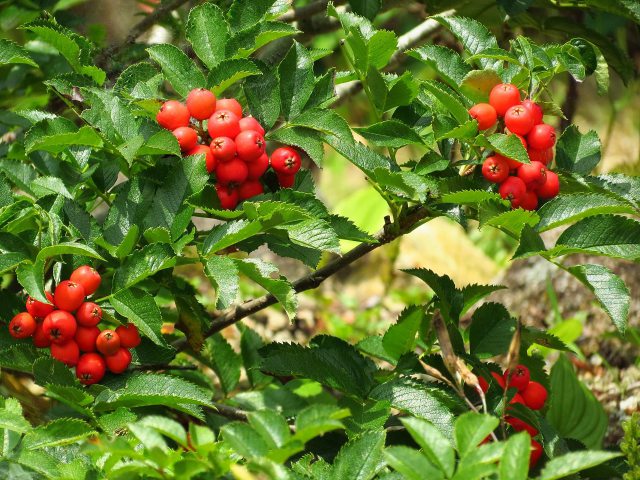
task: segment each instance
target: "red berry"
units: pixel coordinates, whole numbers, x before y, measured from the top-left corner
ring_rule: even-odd
[[[291,188],[294,186],[295,180],[295,174],[285,174],[278,172],[276,173],[278,181],[278,182],[281,188]]]
[[[529,464],[530,468],[534,467],[536,465],[543,453],[543,448],[540,443],[531,438],[531,448],[532,448],[530,456],[530,460]]]
[[[521,392],[525,389],[529,382],[530,378],[530,374],[529,370],[526,366],[522,365],[517,365],[514,369],[505,371],[503,375],[504,380],[506,385],[510,388],[512,387],[518,389],[519,392]]]
[[[89,327],[79,326],[78,327],[75,334],[74,339],[78,345],[79,349],[84,352],[94,352],[96,349],[96,341],[101,332],[98,327],[94,326]]]
[[[79,308],[84,301],[85,297],[85,292],[83,286],[70,280],[65,280],[58,284],[55,290],[54,299],[55,305],[58,309],[70,312]]]
[[[70,280],[83,286],[86,295],[88,296],[94,293],[99,288],[101,281],[101,277],[97,271],[88,265],[84,265],[76,269],[70,276]]]
[[[544,386],[539,383],[534,381],[530,381],[526,387],[521,393],[525,404],[533,410],[539,410],[543,408],[547,398],[547,391]]]
[[[36,330],[36,322],[33,316],[27,312],[21,312],[12,318],[9,324],[9,332],[14,338],[21,339],[32,336]]]
[[[496,372],[491,372],[491,374],[494,379],[498,384],[503,391],[505,389],[505,385],[504,380],[502,376]]]
[[[248,170],[248,180],[259,180],[269,167],[269,158],[266,153],[265,153],[253,162],[247,164]]]
[[[520,393],[516,393],[509,402],[509,404],[514,404],[518,403],[524,405],[525,405],[524,399],[523,398]]]
[[[51,346],[51,341],[49,337],[45,332],[43,326],[43,322],[38,322],[35,331],[33,335],[33,343],[36,348],[43,348]]]
[[[244,161],[237,158],[235,158],[230,161],[218,164],[215,171],[218,182],[222,184],[228,185],[230,184],[235,185],[243,183],[248,178],[248,168]]]
[[[555,129],[551,126],[547,124],[538,124],[533,127],[527,136],[527,142],[531,149],[544,150],[553,147],[556,141],[556,136]]]
[[[160,109],[156,117],[157,122],[164,128],[172,131],[180,127],[188,126],[190,121],[190,115],[186,106],[179,102],[174,100],[171,100],[164,103]]]
[[[45,292],[46,298],[52,303],[44,303],[34,299],[29,296],[27,300],[26,305],[27,312],[36,318],[43,318],[54,310],[53,297],[50,292]]]
[[[99,305],[95,303],[91,302],[84,302],[78,309],[76,313],[76,318],[79,325],[86,327],[90,327],[95,326],[101,321],[102,317],[102,311]]]
[[[236,143],[231,138],[227,137],[218,137],[213,139],[210,145],[212,153],[215,158],[221,162],[225,162],[233,159],[236,155],[237,151],[236,147]]]
[[[214,93],[207,89],[199,88],[191,91],[188,95],[186,101],[186,106],[191,116],[199,120],[206,120],[216,111],[216,98]]]
[[[76,375],[80,382],[85,385],[89,385],[97,383],[104,377],[106,370],[106,363],[103,357],[96,353],[86,353],[79,358],[76,368]]]
[[[111,355],[105,357],[106,365],[110,372],[117,374],[124,372],[128,367],[131,362],[132,357],[130,352],[125,348],[120,348],[115,354]]]
[[[482,166],[482,173],[485,179],[494,183],[502,183],[509,175],[509,168],[507,160],[503,157],[498,155],[494,155],[486,158]]]
[[[493,106],[496,111],[497,115],[501,117],[505,115],[506,111],[511,107],[520,103],[520,93],[515,85],[511,84],[499,84],[494,86],[490,93],[489,99],[489,103]]]
[[[113,355],[120,349],[121,345],[121,341],[119,335],[115,331],[107,329],[101,332],[98,337],[96,341],[96,349],[101,353],[105,355]]]
[[[247,130],[239,133],[235,139],[238,155],[240,159],[246,162],[251,162],[257,159],[265,153],[265,148],[266,146],[264,138],[261,134],[256,131],[251,130]]]
[[[529,189],[534,189],[544,184],[546,180],[546,175],[547,169],[542,163],[534,161],[529,164],[524,164],[519,167],[517,171],[518,177],[526,184]]]
[[[481,389],[485,394],[488,391],[489,387],[489,385],[487,381],[482,377],[478,377],[478,382]]]
[[[547,169],[546,175],[546,179],[543,185],[542,185],[535,190],[539,198],[544,199],[549,199],[554,197],[558,194],[560,189],[559,178],[557,174]]]
[[[239,201],[239,196],[237,188],[230,188],[229,186],[220,184],[215,184],[216,191],[219,201],[221,208],[227,210],[231,210],[235,209]]]
[[[485,103],[480,103],[473,106],[469,111],[470,116],[475,119],[478,123],[478,130],[484,130],[489,129],[495,125],[497,120],[497,114],[495,109],[492,105]]]
[[[208,125],[208,130],[211,138],[224,137],[228,137],[233,139],[240,133],[239,120],[239,116],[228,110],[218,110],[209,118]]]
[[[265,136],[265,130],[255,118],[251,117],[242,117],[239,122],[240,130],[245,131],[250,130],[258,132],[260,135]]]
[[[522,106],[531,112],[534,121],[534,125],[542,123],[543,119],[543,111],[540,105],[528,99],[522,101]]]
[[[240,200],[245,200],[264,193],[264,189],[262,183],[258,180],[248,180],[242,184],[238,188],[238,194]]]
[[[290,147],[281,147],[274,151],[271,156],[271,165],[275,172],[288,175],[292,175],[299,171],[301,164],[301,158],[297,151]]]
[[[212,173],[215,168],[216,162],[214,155],[209,146],[203,145],[196,145],[194,148],[186,152],[186,155],[189,156],[201,154],[205,154],[205,164],[208,172]]]
[[[141,343],[141,339],[137,327],[131,323],[127,323],[129,324],[118,326],[115,332],[119,335],[120,339],[120,343],[121,347],[128,348],[135,348]]]
[[[533,211],[537,209],[538,203],[538,197],[534,191],[527,190],[520,205],[520,207],[526,210]]]
[[[524,197],[524,195],[527,191],[527,187],[522,180],[517,177],[508,177],[502,184],[498,190],[502,198],[510,201],[513,208],[518,208]]]
[[[43,331],[48,336],[52,343],[57,344],[63,344],[74,338],[77,328],[76,319],[69,312],[62,310],[56,310],[49,314],[43,321]]]
[[[184,152],[188,151],[196,147],[198,141],[198,137],[197,133],[193,128],[189,127],[179,127],[172,132],[178,141],[181,151]]]
[[[50,349],[52,357],[67,365],[71,367],[75,366],[79,362],[80,353],[79,348],[77,344],[74,340],[69,340],[65,343],[59,344],[53,343]]]
[[[549,164],[553,158],[553,149],[551,148],[543,150],[538,150],[531,148],[527,150],[530,161],[537,161],[542,163],[545,165]]]
[[[242,108],[239,102],[234,99],[223,98],[218,100],[216,106],[216,111],[225,110],[233,112],[238,118],[242,118]]]
[[[515,417],[507,416],[504,420],[513,427],[516,432],[525,431],[532,437],[536,436],[539,433],[537,429],[520,419]]]
[[[506,126],[510,132],[521,135],[526,135],[531,130],[534,125],[534,121],[532,113],[521,105],[516,105],[509,108],[505,114],[504,121]]]

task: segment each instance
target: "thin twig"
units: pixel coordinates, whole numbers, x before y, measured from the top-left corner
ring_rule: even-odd
[[[227,405],[215,402],[212,402],[213,407],[220,415],[233,420],[247,421],[248,415],[246,411]]]

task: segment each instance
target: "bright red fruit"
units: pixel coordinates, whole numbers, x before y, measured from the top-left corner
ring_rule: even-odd
[[[513,133],[521,135],[526,135],[531,130],[534,125],[534,121],[532,113],[527,109],[521,105],[516,105],[509,108],[505,114],[504,118],[505,126]]]
[[[86,327],[90,327],[95,326],[101,321],[102,317],[102,311],[99,305],[95,303],[91,302],[84,302],[78,309],[76,313],[76,318],[79,325]]]
[[[12,319],[9,324],[9,331],[11,335],[15,338],[21,339],[29,337],[33,335],[36,329],[36,322],[34,318],[30,313],[26,312],[22,312],[15,315]]]
[[[250,130],[246,130],[239,133],[235,139],[238,155],[244,162],[251,162],[257,159],[265,153],[266,144],[263,136],[256,131]]]
[[[295,174],[301,168],[301,158],[297,151],[290,147],[281,147],[274,151],[271,156],[271,167],[278,173],[289,175]]]
[[[531,451],[529,464],[530,468],[534,467],[536,465],[543,453],[543,448],[541,444],[536,441],[532,439],[531,442],[531,446],[532,450]]]
[[[83,286],[85,294],[88,296],[94,293],[99,287],[101,282],[101,278],[98,272],[93,268],[87,265],[85,265],[76,269],[70,276],[70,280]]]
[[[228,110],[217,110],[209,119],[207,127],[211,138],[224,137],[235,138],[240,133],[239,120],[239,116]]]
[[[539,433],[537,429],[520,419],[515,417],[507,416],[504,420],[513,427],[516,432],[525,431],[532,437],[536,436]]]
[[[55,305],[58,309],[70,312],[79,308],[84,301],[85,297],[85,292],[83,286],[70,280],[65,280],[58,284],[55,290],[54,299]]]
[[[74,340],[68,340],[66,343],[60,344],[53,343],[50,350],[52,357],[67,365],[71,367],[76,366],[79,360],[80,354],[79,348],[77,344]]]
[[[257,132],[264,137],[265,131],[261,124],[253,117],[242,117],[239,122],[240,130],[243,131],[252,130]]]
[[[54,310],[53,300],[53,296],[49,292],[45,292],[46,297],[51,303],[47,304],[34,299],[29,296],[27,300],[26,305],[27,312],[36,318],[43,318]]]
[[[131,362],[132,357],[130,352],[125,348],[120,348],[115,354],[111,355],[105,357],[106,365],[110,372],[117,374],[124,372],[128,367]]]
[[[545,166],[549,164],[553,158],[553,149],[551,148],[543,150],[538,150],[531,148],[527,150],[529,157],[530,161],[537,161],[543,163]]]
[[[295,182],[295,174],[285,174],[278,172],[276,173],[279,185],[283,188],[292,188]]]
[[[245,200],[264,193],[264,189],[262,183],[258,180],[248,180],[242,184],[238,188],[238,194],[240,200]]]
[[[532,211],[537,209],[538,203],[538,197],[534,191],[527,190],[521,202],[520,207],[526,210]]]
[[[141,339],[137,328],[133,323],[129,323],[125,325],[118,326],[115,331],[120,337],[120,343],[121,347],[130,348],[135,348],[141,343]]]
[[[96,353],[86,353],[79,358],[76,368],[76,375],[80,382],[85,385],[89,385],[97,383],[104,377],[106,370],[106,363],[103,357]]]
[[[502,183],[509,175],[509,168],[507,160],[501,156],[495,155],[486,158],[482,166],[482,173],[485,179],[494,183]]]
[[[219,161],[224,162],[228,161],[232,159],[236,156],[237,151],[236,144],[231,138],[227,137],[217,137],[212,140],[210,147],[214,157]]]
[[[43,331],[48,336],[52,343],[57,344],[63,344],[72,339],[76,333],[77,327],[76,319],[69,312],[62,310],[55,310],[44,318],[43,325]]]
[[[542,123],[543,119],[543,111],[540,105],[528,99],[522,101],[522,106],[531,112],[534,121],[534,125]]]
[[[198,137],[197,133],[193,128],[189,127],[179,127],[172,132],[178,141],[180,148],[182,152],[186,152],[196,147],[198,141]]]
[[[216,162],[214,155],[209,146],[203,145],[196,145],[194,148],[186,152],[186,155],[190,156],[192,155],[205,154],[205,162],[208,173],[212,173],[215,168]]]
[[[525,389],[529,382],[530,378],[530,374],[529,370],[526,366],[522,365],[517,365],[514,369],[505,371],[503,375],[505,382],[509,388],[517,388],[520,393]]]
[[[503,391],[505,387],[505,385],[504,380],[502,376],[496,372],[491,372],[492,377],[493,377],[498,384]]]
[[[527,141],[530,148],[540,150],[544,150],[553,147],[556,141],[556,136],[555,129],[551,126],[547,124],[538,124],[533,127],[527,136]]]
[[[101,332],[98,327],[94,326],[90,327],[78,326],[75,334],[74,339],[78,345],[79,349],[83,352],[94,352],[96,349],[96,341]]]
[[[235,209],[239,201],[239,196],[237,188],[229,188],[229,186],[220,184],[215,184],[216,191],[219,201],[221,208],[227,210],[231,210]]]
[[[107,329],[101,332],[98,337],[96,341],[96,349],[101,353],[105,355],[113,355],[120,349],[121,345],[121,341],[119,335],[115,331]]]
[[[518,177],[526,184],[529,189],[534,189],[544,184],[546,180],[546,174],[547,170],[544,164],[536,161],[527,164],[522,164],[517,171]]]
[[[514,404],[518,403],[524,405],[525,405],[525,403],[523,398],[520,393],[516,393],[512,398],[509,403],[510,404]]]
[[[520,103],[520,93],[516,86],[512,84],[499,84],[494,86],[490,93],[489,102],[494,108],[498,116],[504,116],[507,110],[511,107]]]
[[[469,111],[470,116],[475,119],[478,123],[478,130],[485,130],[495,125],[497,120],[497,114],[495,109],[492,105],[485,103],[480,103],[473,106]]]
[[[238,118],[242,118],[242,107],[238,101],[234,99],[223,98],[217,100],[216,111],[227,110],[233,112]]]
[[[190,115],[186,106],[179,102],[174,100],[171,100],[164,103],[156,116],[157,122],[164,128],[172,131],[180,127],[189,125],[190,119]]]
[[[216,98],[214,93],[207,89],[199,88],[191,91],[188,95],[186,101],[186,106],[191,116],[199,120],[206,120],[216,111]]]
[[[45,332],[43,328],[43,322],[38,322],[35,331],[33,335],[33,343],[36,348],[43,348],[51,346],[51,341],[49,337]]]
[[[543,408],[547,398],[547,391],[545,387],[539,383],[534,381],[530,381],[526,388],[521,392],[524,402],[527,406],[533,410],[539,410]]]
[[[547,169],[546,175],[546,179],[544,184],[536,189],[536,192],[539,198],[544,199],[549,199],[554,197],[558,194],[560,189],[559,178],[557,174]]]
[[[244,161],[237,158],[235,158],[230,161],[218,164],[215,171],[218,182],[222,184],[228,185],[230,184],[235,185],[243,183],[248,178],[248,168]]]
[[[269,166],[269,158],[265,152],[264,154],[254,161],[248,164],[247,163],[248,171],[248,180],[258,180],[265,173]]]
[[[501,184],[499,188],[499,192],[502,198],[510,201],[513,208],[517,208],[520,204],[526,192],[526,185],[520,178],[516,177],[509,177]]]
[[[489,385],[487,381],[482,377],[478,377],[477,376],[479,385],[482,391],[485,393],[488,391],[489,387]]]

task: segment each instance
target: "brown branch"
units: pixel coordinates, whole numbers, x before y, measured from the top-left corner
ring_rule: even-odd
[[[248,418],[246,411],[233,407],[223,404],[212,402],[213,408],[220,415],[233,420],[245,421],[246,422]]]

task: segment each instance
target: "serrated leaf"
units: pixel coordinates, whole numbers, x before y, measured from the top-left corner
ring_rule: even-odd
[[[208,236],[204,239],[202,247],[202,252],[207,258],[213,255],[217,252],[260,233],[263,229],[262,224],[258,221],[252,221],[241,219],[232,221],[213,227]]]
[[[128,162],[132,161],[138,148],[144,143],[144,138],[139,134],[140,120],[136,118],[128,105],[112,91],[91,88],[80,89],[87,99],[87,103],[92,107],[82,111],[81,116],[91,125],[101,131],[106,138],[117,147],[119,151]]]
[[[468,73],[460,83],[460,90],[469,98],[477,103],[488,102],[490,90],[496,85],[502,82],[501,78],[494,70],[473,70]]]
[[[216,333],[206,340],[202,353],[206,360],[207,365],[213,369],[220,382],[223,391],[227,396],[237,385],[240,378],[240,369],[242,365],[241,357],[237,354],[225,339],[220,333]]]
[[[13,42],[6,39],[0,39],[0,65],[17,64],[23,64],[32,66],[37,68],[38,66],[31,56],[24,48]]]
[[[464,287],[461,290],[463,298],[463,308],[461,314],[465,313],[476,303],[488,295],[498,290],[506,288],[505,286],[499,285],[484,285],[472,284]]]
[[[397,46],[397,37],[393,31],[385,30],[377,30],[371,37],[367,39],[367,55],[369,68],[381,69],[385,67],[396,50]],[[372,4],[372,0],[368,1]]]
[[[487,49],[497,48],[498,44],[496,39],[483,24],[476,20],[469,18],[453,16],[435,16],[434,19],[449,29],[462,44],[465,50],[472,54],[477,54]],[[484,68],[491,66],[493,62],[488,59],[481,59],[480,62]]]
[[[425,282],[434,292],[438,298],[438,303],[444,317],[450,321],[456,321],[462,309],[462,294],[455,286],[452,280],[446,275],[441,276],[428,269],[420,268],[422,269],[405,269],[402,271],[416,277]]]
[[[261,75],[261,71],[254,62],[248,59],[228,59],[221,62],[212,68],[207,78],[207,84],[212,90],[218,96],[233,84],[246,77]]]
[[[280,115],[280,80],[278,77],[276,69],[267,67],[264,63],[258,65],[263,75],[248,78],[244,83],[243,88],[251,113],[267,130],[272,127]]]
[[[51,357],[40,357],[33,362],[33,370],[34,380],[40,385],[45,386],[51,384],[61,386],[71,386],[78,385],[78,381],[70,369],[64,364]]]
[[[417,132],[403,123],[396,120],[385,120],[366,127],[355,128],[356,131],[371,143],[377,146],[399,148],[409,145],[423,145],[424,141]]]
[[[226,308],[234,302],[238,294],[239,286],[238,270],[233,260],[225,256],[215,255],[203,260],[204,270],[211,283],[215,290],[215,296],[214,300],[218,309],[222,309]]]
[[[192,89],[204,87],[206,83],[205,78],[202,72],[190,58],[181,50],[175,46],[170,44],[160,44],[147,48],[150,57],[159,64],[166,78],[177,93],[185,98]]]
[[[37,351],[35,347],[31,344],[22,343],[13,345],[0,351],[0,367],[5,367],[31,374],[33,365],[37,358],[41,356],[41,352]]]
[[[430,479],[437,480],[445,479],[442,471],[434,466],[422,453],[414,449],[400,445],[394,445],[386,448],[383,453],[386,461],[395,470],[402,475],[402,479],[415,480],[423,480],[425,477]]]
[[[162,76],[159,71],[151,64],[144,62],[140,62],[127,67],[119,76],[114,86],[114,91],[124,94],[136,99],[156,99],[159,95],[159,89],[162,83]]]
[[[290,319],[294,318],[297,308],[297,298],[294,290],[291,284],[283,277],[275,279],[270,276],[278,270],[273,265],[257,259],[234,260],[234,261],[240,273],[245,275],[273,295],[282,306]]]
[[[6,408],[2,408],[0,411],[0,428],[19,433],[25,433],[32,429],[31,425],[23,416],[20,412],[15,412],[10,410]]]
[[[407,417],[400,420],[411,436],[422,449],[423,453],[429,461],[448,477],[452,476],[455,465],[455,453],[448,438],[443,435],[441,431],[432,424],[424,419]]]
[[[293,26],[286,23],[274,21],[262,21],[250,27],[235,33],[230,39],[227,45],[226,50],[227,57],[240,58],[247,58],[254,52],[265,45],[278,39],[297,34],[299,31]]]
[[[433,67],[443,80],[449,84],[452,88],[457,89],[471,69],[462,59],[458,53],[446,47],[438,45],[424,45],[420,47],[409,51],[408,50],[407,54],[424,62]]]
[[[229,28],[223,13],[221,9],[216,5],[212,3],[205,3],[195,7],[190,11],[185,30],[187,39],[190,43],[196,54],[205,65],[211,69],[225,59],[225,49],[229,34]]]
[[[480,358],[487,358],[506,353],[508,349],[516,328],[516,322],[510,315],[503,305],[495,303],[485,303],[474,312],[469,332],[470,350],[472,354],[476,355]]]
[[[530,163],[530,161],[526,150],[520,140],[516,135],[509,135],[496,133],[486,137],[482,135],[476,138],[476,143],[482,146],[488,147],[508,158],[517,160],[522,163]]]
[[[369,480],[373,478],[380,468],[382,461],[382,450],[384,446],[386,436],[384,430],[366,432],[346,443],[340,450],[334,461],[330,477],[331,480],[353,479],[354,480]]]
[[[31,450],[41,449],[47,447],[51,447],[71,444],[97,433],[90,425],[80,419],[66,418],[62,418],[53,421],[29,431],[24,437],[22,441],[23,448]]]
[[[173,440],[183,447],[187,448],[188,445],[187,434],[183,426],[175,420],[164,416],[156,415],[150,415],[141,419],[137,424],[150,428]]]
[[[170,132],[166,130],[161,130],[150,136],[138,150],[137,149],[136,155],[172,155],[182,157],[179,145],[175,136]]]
[[[458,97],[436,82],[432,81],[424,81],[422,84],[423,89],[431,93],[436,100],[441,103],[445,110],[451,114],[456,119],[459,124],[465,123],[470,120],[470,117],[467,109]]]
[[[421,324],[426,318],[424,307],[420,306],[412,306],[404,309],[401,313],[396,323],[390,326],[382,338],[382,344],[387,354],[397,362],[403,354],[413,351],[414,347],[416,334]]]
[[[289,128],[283,127],[271,132],[267,135],[267,139],[301,148],[317,166],[321,167],[323,163],[324,152],[323,143],[318,132],[308,128],[296,127]]]
[[[583,135],[579,131],[575,125],[570,125],[562,134],[558,140],[556,148],[556,162],[559,168],[585,175],[589,174],[599,162],[601,157],[601,146],[599,138],[596,132],[592,130]]]
[[[332,110],[327,110],[314,108],[305,111],[291,120],[288,125],[308,128],[326,134],[335,135],[347,139],[353,138],[348,123],[337,113]]]
[[[294,43],[289,51],[278,66],[278,73],[280,80],[280,91],[281,109],[283,116],[287,119],[293,118],[302,112],[303,107],[307,102],[314,88],[315,80],[313,72],[313,61],[307,49],[299,43],[294,41]]]
[[[571,452],[552,459],[546,464],[537,480],[555,480],[568,477],[581,471],[598,465],[612,459],[620,456],[620,453],[603,451],[581,451]]]
[[[320,219],[312,219],[299,222],[293,225],[289,225],[282,229],[286,232],[290,240],[296,244],[306,248],[310,248],[325,251],[330,251],[336,253],[340,253],[339,239],[327,221]]]
[[[505,446],[504,453],[501,457],[500,464],[500,480],[527,480],[529,468],[529,460],[531,448],[531,437],[525,432],[519,432],[508,439]]]
[[[221,435],[225,442],[230,445],[233,449],[246,458],[262,457],[266,455],[269,449],[267,444],[257,432],[252,427],[245,423],[241,422],[231,422],[221,427]]]
[[[374,171],[379,168],[391,171],[398,171],[400,168],[389,159],[368,148],[358,141],[352,141],[329,135],[325,135],[324,140],[341,155],[360,169],[367,175],[371,177],[375,177]]]
[[[473,412],[468,412],[458,417],[455,423],[455,433],[456,448],[460,456],[463,457],[475,450],[480,443],[487,436],[499,425],[500,421],[497,417],[489,415],[484,415]]]
[[[115,294],[132,286],[153,275],[159,271],[164,269],[171,268],[176,265],[176,260],[174,252],[169,245],[161,243],[153,243],[144,247],[130,255],[123,264],[116,271],[113,280],[112,292]]]
[[[357,14],[372,20],[376,15],[379,11],[382,5],[382,0],[349,0],[349,4],[352,8],[353,12]]]
[[[69,191],[61,179],[57,177],[44,176],[34,179],[30,186],[32,191],[38,199],[51,195],[60,195],[68,199],[74,199],[73,195]]]
[[[281,448],[290,440],[291,436],[290,428],[285,419],[279,413],[267,409],[248,413],[248,422],[263,439],[270,449]]]
[[[95,147],[102,147],[102,140],[94,129],[86,125],[79,128],[70,121],[64,118],[59,117],[52,119],[45,119],[32,126],[25,135],[25,149],[28,154],[36,150],[41,150],[56,154],[61,152],[74,145],[81,145]]]
[[[144,181],[138,176],[115,187],[113,191],[116,195],[108,214],[103,224],[103,235],[105,240],[115,247],[120,246],[127,239],[131,240],[131,249],[137,240],[140,225],[142,225],[143,218],[147,215],[153,199],[154,190],[151,184]]]
[[[128,289],[119,291],[116,295],[111,297],[110,302],[114,309],[128,321],[134,324],[142,334],[159,346],[167,346],[166,342],[162,335],[161,330],[163,323],[161,313],[152,296],[148,293],[139,289]]]
[[[275,0],[234,0],[228,12],[229,22],[233,30],[241,30],[259,23],[266,15],[274,4]]]
[[[480,221],[481,228],[486,225],[493,226],[511,235],[515,238],[519,238],[521,232],[526,225],[533,226],[537,224],[539,218],[536,212],[524,210],[520,208],[515,210],[511,210],[495,215],[493,215],[486,219],[481,216]]]

